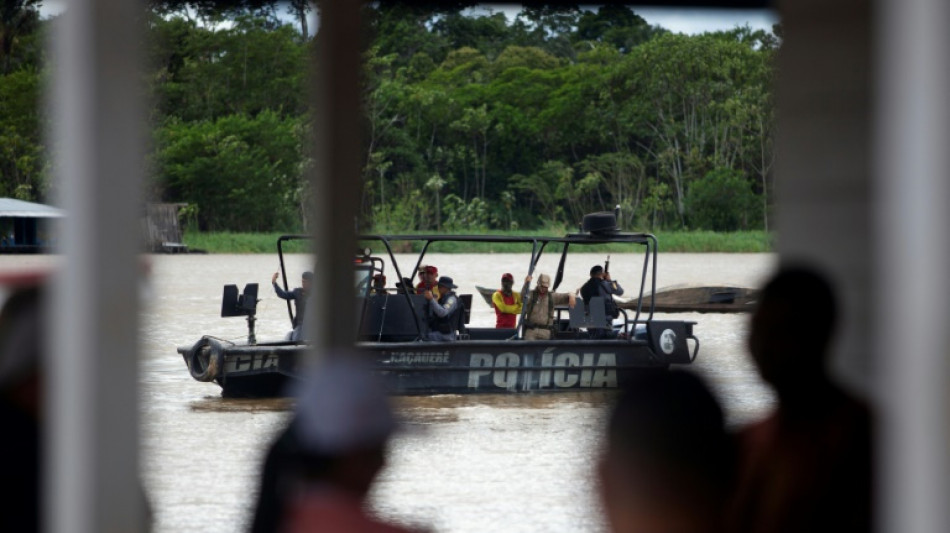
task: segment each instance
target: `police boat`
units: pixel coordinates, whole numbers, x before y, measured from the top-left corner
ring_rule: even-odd
[[[652,234],[623,232],[617,227],[617,212],[586,214],[577,232],[558,237],[467,235],[359,235],[361,250],[354,258],[356,308],[359,318],[355,355],[368,358],[392,394],[540,393],[620,388],[637,373],[664,371],[675,365],[690,365],[700,350],[691,321],[655,319],[653,301],[642,296],[656,293],[657,261],[657,239]],[[553,308],[554,318],[548,340],[525,340],[526,304],[514,328],[481,327],[470,324],[472,295],[462,292],[457,295],[460,306],[451,325],[456,340],[429,341],[431,324],[426,297],[414,291],[409,273],[415,274],[424,264],[426,253],[447,241],[470,243],[474,247],[496,243],[525,248],[528,275],[535,276],[540,259],[554,255],[557,265],[550,292],[555,293],[564,280],[567,261],[572,254],[608,250],[616,257],[636,259],[627,267],[627,295],[638,288],[640,304],[627,308],[597,296],[586,303],[578,296],[574,308],[562,304]],[[235,343],[207,335],[191,345],[177,347],[193,379],[216,383],[225,397],[266,397],[286,395],[289,383],[299,378],[310,346],[306,341],[258,341],[255,332],[257,284],[247,284],[241,293],[235,284],[224,286],[221,316],[247,317],[248,341]],[[421,249],[408,269],[397,261],[395,250]],[[278,238],[277,249],[284,274],[284,244],[310,236],[286,235]],[[390,286],[382,283],[388,273],[396,282]],[[525,282],[521,292],[528,299],[529,283]],[[293,324],[293,311],[288,303],[288,314]]]

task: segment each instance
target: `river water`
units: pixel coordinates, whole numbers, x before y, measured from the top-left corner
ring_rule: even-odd
[[[221,399],[217,385],[193,381],[175,347],[194,343],[203,333],[237,340],[247,335],[243,318],[219,318],[222,285],[260,283],[257,329],[258,340],[281,338],[290,327],[285,303],[274,296],[268,282],[279,266],[275,255],[150,255],[151,277],[143,292],[141,384],[143,481],[155,515],[155,533],[230,533],[247,530],[255,500],[260,463],[266,446],[289,417],[289,400]],[[407,431],[394,437],[388,464],[370,495],[373,510],[389,519],[439,532],[567,532],[604,530],[593,477],[608,396],[602,393],[568,392],[555,394],[404,397],[394,399],[398,413],[406,422]],[[694,330],[702,345],[693,368],[704,376],[716,392],[732,426],[762,415],[773,404],[773,396],[758,378],[745,350],[747,314],[676,314],[676,318],[697,321]],[[776,258],[770,254],[659,254],[657,287],[683,284],[758,286],[770,273]],[[524,254],[429,254],[426,262],[437,265],[441,274],[454,277],[460,293],[474,293],[471,325],[492,326],[495,315],[474,290],[474,285],[495,286],[505,271],[522,280],[527,272]],[[609,269],[630,295],[638,289],[641,256],[613,255]],[[579,287],[587,278],[589,267],[606,259],[599,254],[571,258],[561,290]],[[288,256],[288,273],[294,281],[311,263],[306,255]],[[554,253],[536,271],[554,274]],[[52,261],[47,258],[21,259],[16,267]],[[402,268],[412,269],[407,257]],[[12,264],[5,257],[0,268]],[[397,278],[387,271],[390,284]]]

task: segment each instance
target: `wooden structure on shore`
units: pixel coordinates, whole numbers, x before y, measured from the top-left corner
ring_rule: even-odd
[[[188,204],[182,203],[148,203],[143,221],[143,230],[146,248],[149,252],[158,253],[188,253],[188,247],[183,243],[182,234],[178,221],[178,210]]]

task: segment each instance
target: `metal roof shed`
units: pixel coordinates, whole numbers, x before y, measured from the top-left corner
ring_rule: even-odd
[[[65,212],[57,207],[10,198],[0,198],[0,253],[32,253],[48,251],[52,244],[49,221],[55,218],[65,217]]]

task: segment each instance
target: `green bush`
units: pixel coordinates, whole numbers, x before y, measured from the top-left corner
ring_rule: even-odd
[[[741,172],[724,168],[717,168],[692,184],[687,197],[687,211],[689,215],[689,224],[692,229],[718,231],[716,232],[743,230],[761,228],[761,216],[756,213],[758,204],[750,183],[746,180]]]
[[[158,131],[158,148],[155,158],[159,175],[165,178],[165,198],[197,206],[197,221],[201,231],[274,231],[279,229],[300,227],[301,215],[298,206],[297,196],[301,185],[299,171],[302,162],[301,145],[302,130],[295,119],[284,119],[274,112],[263,112],[254,117],[239,114],[226,116],[214,121],[183,122],[172,119]]]

